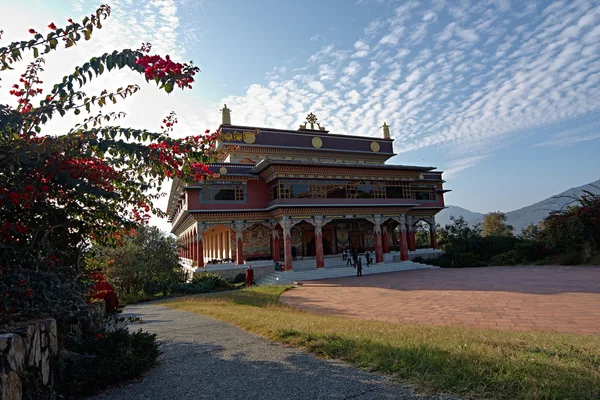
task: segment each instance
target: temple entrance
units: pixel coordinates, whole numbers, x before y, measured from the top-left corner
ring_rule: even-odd
[[[315,238],[314,231],[310,231],[306,230],[303,233],[302,248],[302,252],[303,256],[313,257],[316,255]]]
[[[315,237],[314,230],[304,230],[302,240],[302,254],[307,257],[316,257],[316,250]],[[324,255],[337,254],[333,251],[335,250],[334,241],[334,234],[333,229],[323,229],[322,233],[323,241],[323,251]]]
[[[351,232],[350,234],[349,232],[349,246],[351,250],[357,249],[360,252],[364,251],[364,234],[360,233]]]

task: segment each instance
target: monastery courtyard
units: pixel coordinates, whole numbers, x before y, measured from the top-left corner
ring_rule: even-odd
[[[479,328],[520,331],[545,331],[582,334],[600,334],[600,267],[488,267],[484,268],[441,269],[419,270],[308,282],[283,294],[281,298],[283,302],[294,307],[320,313],[362,319],[404,323],[436,325],[456,325]]]

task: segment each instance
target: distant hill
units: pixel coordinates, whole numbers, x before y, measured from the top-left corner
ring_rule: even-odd
[[[444,209],[438,213],[435,217],[436,223],[438,223],[443,227],[451,223],[450,217],[453,216],[457,217],[462,216],[469,224],[473,224],[482,221],[484,214],[476,212],[471,211],[461,207],[450,205],[448,205],[446,209]]]
[[[540,222],[552,211],[560,210],[572,202],[572,197],[580,196],[584,190],[600,194],[600,180],[582,186],[571,188],[561,193],[531,205],[512,211],[506,213],[507,219],[507,223],[515,227],[515,233],[520,233],[521,229],[531,223],[536,224]],[[463,216],[469,224],[482,223],[484,215],[480,213],[472,212],[463,208],[449,205],[448,208],[443,210],[436,215],[436,222],[439,222],[442,227],[450,222],[450,216]]]

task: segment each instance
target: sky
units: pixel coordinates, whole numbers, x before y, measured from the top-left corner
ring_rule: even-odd
[[[161,119],[173,109],[180,119],[174,136],[184,136],[218,128],[220,118],[219,110],[225,102],[232,111],[232,124],[295,129],[312,111],[331,133],[380,137],[383,122],[390,124],[396,156],[388,162],[395,164],[435,166],[444,173],[447,203],[479,212],[509,211],[532,204],[564,190],[600,179],[600,0],[531,1],[517,0],[460,1],[328,0],[279,1],[275,0],[153,0],[106,0],[114,12],[89,42],[47,56],[43,79],[48,88],[77,65],[113,49],[138,48],[142,42],[152,42],[154,51],[181,61],[192,61],[202,69],[192,90],[168,95],[127,71],[106,74],[85,87],[86,94],[136,83],[143,87],[137,95],[111,108],[128,113],[122,125],[159,130]],[[29,27],[45,33],[50,22],[60,26],[70,17],[79,20],[102,3],[85,0],[1,0],[0,29],[5,31],[0,45],[29,38]],[[2,73],[0,102],[13,102],[8,92],[21,71]],[[78,121],[75,116],[50,123],[44,133],[61,133]],[[155,219],[151,222],[168,231],[169,223]]]

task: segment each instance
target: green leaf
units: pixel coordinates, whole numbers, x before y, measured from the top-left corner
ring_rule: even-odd
[[[37,48],[38,47],[33,47],[33,50],[34,58],[38,58],[39,54],[39,52]]]
[[[81,111],[79,110],[81,109],[75,109],[74,112],[75,115],[79,115]]]
[[[173,82],[174,81],[170,80],[165,83],[164,88],[167,93],[171,93],[173,89]]]

